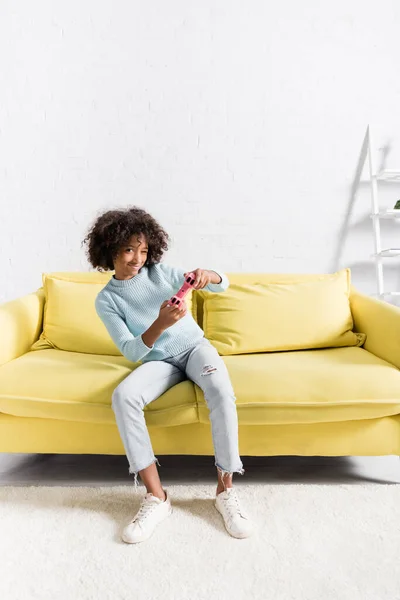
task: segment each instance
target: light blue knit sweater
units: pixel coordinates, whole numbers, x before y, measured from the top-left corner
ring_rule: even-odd
[[[113,275],[109,281],[97,296],[95,302],[96,312],[103,322],[116,346],[124,356],[133,362],[159,360],[176,355],[194,345],[204,337],[204,333],[189,312],[182,318],[164,331],[152,346],[148,347],[143,341],[141,335],[149,328],[159,315],[160,305],[179,290],[184,281],[185,270],[169,266],[163,263],[158,263],[149,267],[143,266],[137,274],[128,280],[119,280]],[[203,290],[214,292],[223,292],[229,287],[229,281],[225,274],[215,271],[223,280],[217,284],[208,284]]]

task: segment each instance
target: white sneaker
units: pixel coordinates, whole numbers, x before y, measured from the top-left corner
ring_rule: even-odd
[[[218,511],[222,514],[227,531],[235,538],[246,538],[253,534],[253,526],[247,513],[240,507],[239,500],[236,493],[236,489],[232,488],[227,488],[222,492],[216,495],[215,506]]]
[[[158,523],[162,522],[166,518],[172,513],[172,507],[170,501],[168,492],[164,489],[166,496],[165,502],[148,491],[145,495],[138,511],[134,517],[124,529],[122,535],[123,542],[131,543],[135,543],[144,541],[150,537]]]

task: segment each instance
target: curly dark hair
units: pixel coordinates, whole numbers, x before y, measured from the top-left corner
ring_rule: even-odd
[[[97,217],[88,232],[81,245],[87,244],[86,252],[89,263],[98,271],[102,272],[114,269],[114,261],[120,249],[129,242],[132,235],[145,234],[148,244],[148,252],[145,265],[149,267],[160,261],[164,252],[168,250],[168,245],[170,238],[168,234],[152,216],[143,209],[132,205],[124,210],[120,209],[109,210]]]

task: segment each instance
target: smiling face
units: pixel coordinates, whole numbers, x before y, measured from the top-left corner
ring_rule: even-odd
[[[135,234],[130,239],[127,244],[121,247],[117,256],[114,260],[115,278],[122,280],[130,279],[137,274],[146,261],[148,253],[148,244],[146,238],[143,234]]]

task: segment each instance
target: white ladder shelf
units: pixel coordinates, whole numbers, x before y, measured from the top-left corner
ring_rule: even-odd
[[[382,259],[400,256],[400,247],[382,249],[380,225],[380,219],[400,219],[400,209],[396,209],[380,210],[378,199],[378,181],[384,181],[400,183],[400,170],[386,170],[376,171],[373,153],[373,145],[370,127],[369,125],[367,130],[369,166],[371,190],[371,195],[372,211],[370,215],[373,224],[375,253],[371,255],[375,260],[377,283],[377,292],[376,296],[383,299],[387,296],[400,296],[400,291],[394,291],[384,292],[383,264]]]

